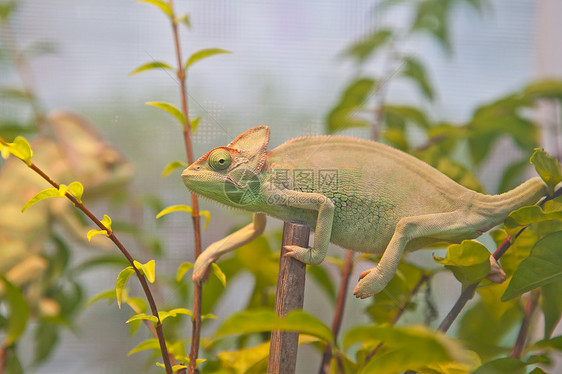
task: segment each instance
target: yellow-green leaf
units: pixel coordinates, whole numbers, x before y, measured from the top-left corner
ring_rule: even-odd
[[[189,310],[185,308],[177,308],[169,311],[160,311],[159,314],[160,321],[163,322],[166,318],[171,317],[175,317],[179,314],[190,315],[188,316],[193,317],[193,313]]]
[[[111,224],[112,222],[110,217],[109,216],[104,214],[104,216],[101,222],[104,226],[110,230],[111,230]]]
[[[156,219],[160,218],[163,216],[173,212],[177,212],[184,211],[189,213],[193,216],[193,212],[192,208],[186,205],[175,205],[166,208],[157,214]],[[204,224],[204,228],[205,230],[208,226],[210,219],[210,212],[205,210],[206,211],[199,211],[200,215],[205,217],[206,219],[205,226]]]
[[[562,181],[562,173],[560,165],[555,157],[551,156],[547,153],[541,148],[536,148],[533,154],[530,159],[530,162],[534,165],[537,172],[543,180],[549,187],[550,192],[552,193],[556,185]]]
[[[151,339],[149,339],[144,341],[140,343],[134,348],[130,351],[129,351],[127,355],[130,356],[135,353],[146,350],[159,350],[160,346],[158,340],[155,338]]]
[[[184,262],[178,267],[176,279],[177,282],[180,282],[186,273],[192,268],[193,268],[194,264],[189,262]]]
[[[67,191],[68,192],[72,194],[81,204],[81,198],[82,196],[84,191],[84,187],[83,186],[80,182],[74,181],[68,186]]]
[[[9,317],[6,323],[3,327],[4,337],[3,347],[8,347],[18,340],[19,338],[25,330],[29,316],[29,308],[21,291],[21,290],[8,281],[4,276],[0,275],[0,279],[4,286],[4,300],[5,300],[9,310]]]
[[[22,160],[28,165],[31,165],[31,158],[33,154],[29,142],[24,138],[20,136],[17,136],[13,143],[8,143],[3,140],[0,143],[0,150],[3,158],[7,158],[10,153]]]
[[[135,272],[132,266],[128,266],[120,272],[117,278],[115,291],[116,293],[116,297],[119,309],[121,309],[121,301],[123,293],[124,288],[126,285],[131,275]]]
[[[129,73],[130,77],[141,72],[153,69],[160,69],[173,71],[174,70],[171,66],[166,63],[159,61],[151,61],[153,62],[146,63],[138,67]]]
[[[190,120],[191,131],[194,132],[195,132],[198,126],[200,121],[200,117],[198,116]]]
[[[172,367],[173,373],[175,373],[180,370],[182,369],[186,369],[188,367],[185,365],[173,365]],[[207,360],[205,359],[196,359],[196,368],[198,364]],[[165,365],[159,362],[156,362],[155,364],[160,367],[165,368]]]
[[[151,106],[153,106],[160,109],[165,111],[174,116],[180,123],[184,128],[186,124],[185,115],[176,107],[173,105],[169,103],[163,102],[147,102],[144,104]]]
[[[170,163],[164,168],[164,170],[161,175],[162,179],[163,178],[165,177],[178,168],[182,167],[185,168],[188,166],[185,162],[179,161],[174,161]]]
[[[149,315],[145,313],[139,313],[134,315],[125,322],[128,323],[129,323],[133,321],[140,320],[148,320],[153,322],[156,323],[158,322],[158,318],[157,317],[153,315]]]
[[[190,17],[188,13],[187,13],[182,16],[175,19],[177,23],[182,23],[189,29],[191,28],[191,24]]]
[[[154,283],[155,279],[155,260],[151,260],[149,261],[145,264],[143,264],[135,260],[134,263],[135,267],[143,273],[146,277],[150,283]]]
[[[84,306],[85,308],[98,301],[103,299],[107,299],[109,303],[110,302],[111,302],[116,298],[116,294],[115,289],[109,289],[91,297],[85,304]]]
[[[30,207],[36,203],[42,200],[53,197],[58,197],[60,196],[59,192],[60,191],[55,188],[50,188],[37,193],[36,195],[26,202],[21,211],[24,212]]]
[[[553,220],[562,220],[562,211],[558,210],[546,212],[542,207],[535,205],[531,206],[523,207],[510,213],[505,222],[506,231],[511,235],[515,234],[524,226],[531,225],[529,224]]]
[[[92,238],[97,235],[104,235],[108,237],[109,237],[109,234],[107,230],[104,230],[92,229],[88,231],[87,236],[88,241],[91,241]]]
[[[226,287],[226,277],[224,273],[216,263],[212,263],[211,265],[213,274],[217,277],[224,287]]]
[[[145,2],[153,5],[157,7],[169,17],[172,18],[173,16],[173,10],[169,4],[164,1],[160,0],[136,0],[139,2]]]
[[[292,311],[282,318],[278,317],[276,313],[272,310],[246,310],[233,315],[225,321],[215,334],[215,338],[221,338],[225,336],[237,334],[246,334],[274,330],[297,331],[303,334],[314,336],[329,342],[333,342],[333,336],[330,328],[315,317],[301,310]]]
[[[206,313],[208,314],[204,314],[201,316],[201,320],[210,319],[212,319],[217,320],[218,318],[218,317],[211,313]]]
[[[451,270],[457,279],[465,286],[469,285],[485,278],[490,271],[490,254],[485,246],[473,240],[465,240],[460,244],[449,245],[446,257],[444,258],[433,256],[436,262],[444,265]]]
[[[216,48],[207,48],[198,51],[192,54],[187,61],[185,65],[186,70],[192,65],[196,62],[202,59],[218,54],[231,53],[230,51],[222,49]]]
[[[557,231],[547,235],[536,243],[528,257],[522,261],[512,278],[507,289],[502,297],[504,302],[533,289],[562,279],[562,246],[559,244],[562,243],[562,231]]]

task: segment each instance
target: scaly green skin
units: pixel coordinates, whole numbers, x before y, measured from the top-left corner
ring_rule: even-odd
[[[536,202],[547,193],[547,188],[540,178],[532,178],[510,192],[493,196],[479,194],[460,185],[427,164],[403,152],[376,142],[341,136],[314,136],[294,139],[268,152],[269,127],[261,126],[247,130],[227,146],[214,149],[189,166],[182,174],[184,184],[194,192],[227,205],[254,212],[254,222],[241,230],[210,246],[195,263],[193,281],[200,282],[205,278],[209,265],[223,254],[252,240],[263,232],[266,214],[287,221],[305,221],[316,231],[312,248],[287,246],[288,255],[308,264],[320,264],[325,257],[330,242],[351,250],[382,255],[378,266],[363,273],[353,293],[361,299],[379,293],[393,277],[404,251],[417,249],[437,241],[458,242],[476,237],[503,221],[511,211]]]

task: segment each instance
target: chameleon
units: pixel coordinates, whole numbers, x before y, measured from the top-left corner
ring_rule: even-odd
[[[381,256],[377,266],[363,272],[353,294],[359,298],[367,298],[381,291],[393,277],[404,252],[415,250],[436,242],[458,243],[466,239],[473,239],[504,221],[511,211],[534,203],[547,194],[547,186],[539,177],[531,178],[512,190],[498,195],[488,195],[479,193],[462,186],[426,163],[406,153],[381,143],[347,136],[309,136],[296,138],[268,151],[270,129],[266,126],[258,126],[245,131],[226,146],[215,148],[187,167],[181,175],[186,187],[200,196],[253,213],[252,223],[207,247],[194,263],[193,280],[198,285],[209,275],[209,265],[224,254],[241,246],[260,236],[266,226],[266,215],[286,221],[306,222],[314,231],[313,246],[308,248],[291,245],[284,246],[286,255],[310,265],[319,264],[324,260],[330,242],[350,250]],[[489,276],[500,282],[505,279],[505,275],[491,255],[492,268],[500,272]]]
[[[37,204],[22,214],[22,208],[27,201],[40,191],[50,187],[41,177],[32,172],[18,159],[10,158],[2,166],[0,172],[0,273],[18,287],[25,287],[27,300],[38,300],[45,305],[54,305],[42,297],[44,292],[43,276],[49,265],[48,258],[45,254],[45,246],[56,223],[65,228],[65,232],[71,234],[76,238],[87,243],[86,234],[89,228],[76,218],[72,206],[64,199],[46,199],[41,204]],[[88,200],[125,185],[133,176],[133,165],[119,152],[97,134],[86,119],[69,111],[55,110],[47,116],[47,124],[50,134],[40,136],[30,143],[34,152],[33,161],[40,167],[54,180],[60,183],[68,184],[74,181],[80,181],[85,187],[84,199]]]

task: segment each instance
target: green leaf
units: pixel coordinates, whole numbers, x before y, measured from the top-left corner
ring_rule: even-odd
[[[201,118],[198,116],[190,120],[190,125],[192,133],[193,132],[195,132],[198,127],[199,123]]]
[[[146,350],[158,350],[159,352],[160,346],[158,340],[155,338],[151,339],[149,339],[144,341],[140,343],[134,348],[130,351],[128,352],[127,356],[131,356],[135,353],[140,352]]]
[[[369,325],[354,328],[348,331],[343,342],[344,348],[360,342],[372,342],[374,345],[384,341],[385,352],[374,356],[362,370],[360,374],[377,373],[398,373],[407,370],[418,370],[430,364],[453,362],[463,363],[469,368],[476,368],[479,364],[479,360],[473,352],[465,350],[460,343],[440,333],[430,330],[424,326],[418,326],[403,328],[386,325]]]
[[[111,302],[115,299],[116,299],[116,293],[115,289],[111,289],[104,291],[96,295],[95,295],[86,302],[84,306],[86,308],[98,301],[103,299],[107,299],[110,303]]]
[[[538,173],[543,180],[549,187],[550,192],[552,193],[556,185],[562,181],[562,173],[560,165],[555,157],[551,156],[547,153],[541,148],[536,148],[530,160],[535,167]]]
[[[126,266],[130,263],[121,255],[100,255],[102,256],[97,256],[89,259],[80,264],[73,269],[73,271],[80,274],[89,269],[99,266],[118,266],[119,268],[123,268],[123,266]]]
[[[562,315],[562,281],[550,283],[542,287],[541,294],[541,305],[544,316],[544,338],[547,339],[551,337],[553,332],[560,320]]]
[[[375,31],[370,35],[353,44],[345,53],[358,61],[356,62],[362,63],[366,61],[375,51],[388,42],[391,38],[393,33],[392,30],[386,29],[381,29]]]
[[[189,262],[184,262],[178,267],[176,279],[177,282],[180,282],[186,273],[192,268],[193,268],[194,264]]]
[[[175,205],[166,208],[157,214],[156,219],[160,218],[163,216],[173,212],[177,212],[184,211],[189,213],[193,216],[193,212],[192,208],[186,205]],[[206,211],[199,211],[200,215],[205,217],[206,218],[206,222],[204,226],[204,230],[207,229],[210,219],[210,212],[205,210]]]
[[[439,0],[427,0],[418,2],[415,17],[413,22],[412,31],[426,31],[436,39],[447,52],[451,52],[451,44],[449,38],[449,33],[448,16],[451,2]]]
[[[143,264],[135,260],[134,261],[134,266],[144,274],[150,283],[154,283],[155,279],[155,260],[151,260],[149,261],[145,264]]]
[[[504,170],[500,184],[499,189],[500,193],[506,192],[516,187],[518,184],[517,182],[524,172],[528,166],[528,162],[525,158],[524,160],[513,163]]]
[[[8,19],[9,19],[10,15],[16,10],[18,2],[14,0],[10,1],[3,1],[0,5],[0,21],[4,21]]]
[[[551,348],[560,351],[562,351],[562,336],[557,336],[557,337],[546,340],[542,340],[537,342],[528,348],[530,349],[534,349],[539,348],[537,349]]]
[[[283,318],[278,317],[276,313],[272,310],[247,310],[235,314],[228,318],[218,330],[215,335],[215,339],[221,338],[230,335],[255,333],[274,330],[295,331],[305,334],[317,337],[325,341],[332,342],[333,338],[331,330],[323,323],[313,316],[303,311],[299,310],[290,312]]]
[[[158,318],[157,317],[153,315],[149,315],[145,313],[139,313],[134,315],[125,322],[128,323],[129,323],[133,321],[140,320],[148,320],[153,322],[156,323],[158,322]]]
[[[220,268],[216,263],[212,263],[211,265],[213,274],[217,277],[224,287],[226,287],[226,277],[222,270]]]
[[[555,99],[562,100],[562,80],[550,79],[552,80],[547,80],[534,82],[527,86],[523,91],[525,95],[530,96],[534,98],[550,98]]]
[[[505,222],[506,231],[511,235],[517,233],[521,227],[536,223],[553,220],[562,220],[562,210],[547,212],[540,206],[533,205],[532,206],[523,207],[510,213]]]
[[[135,272],[132,266],[128,266],[120,272],[117,278],[115,291],[116,293],[116,297],[119,309],[121,309],[121,301],[123,293],[124,288],[126,285],[131,275]]]
[[[188,13],[187,13],[182,16],[178,18],[176,18],[176,22],[178,23],[182,23],[189,29],[191,28],[191,24],[190,17]]]
[[[178,168],[182,167],[185,168],[188,166],[185,162],[179,161],[173,161],[167,165],[161,175],[162,179]]]
[[[153,5],[157,7],[170,18],[173,18],[173,10],[170,5],[166,2],[161,0],[136,0],[139,2],[145,2]]]
[[[442,258],[433,255],[435,262],[442,264],[452,271],[456,278],[465,286],[472,284],[485,278],[490,271],[490,254],[486,247],[476,241],[470,240],[465,240],[460,244],[449,245],[446,257]]]
[[[0,97],[9,99],[13,99],[20,100],[26,102],[31,101],[33,100],[33,96],[28,92],[17,88],[0,88]]]
[[[84,191],[84,187],[83,186],[80,182],[74,181],[68,186],[67,191],[68,192],[72,194],[77,199],[79,203],[82,203],[81,199]]]
[[[548,374],[545,371],[538,367],[537,367],[533,369],[529,374]]]
[[[502,301],[507,301],[526,292],[536,288],[562,279],[562,246],[559,245],[562,243],[562,231],[558,231],[549,234],[537,242],[531,251],[529,257],[522,261],[519,267],[515,272],[506,291],[502,297]]]
[[[372,121],[357,117],[357,112],[363,109],[367,100],[377,85],[374,80],[370,78],[359,78],[350,83],[341,97],[339,103],[329,112],[327,119],[328,132],[332,133],[354,127],[369,127]]]
[[[186,70],[192,65],[196,62],[202,59],[215,55],[220,54],[231,53],[230,51],[222,49],[216,48],[205,48],[207,49],[202,49],[192,54],[187,61],[185,65]]]
[[[129,73],[130,76],[132,76],[145,71],[153,69],[161,69],[165,70],[174,71],[174,70],[169,64],[159,61],[151,61],[153,62],[146,63],[138,67]]]
[[[404,66],[401,72],[402,76],[412,79],[416,83],[423,94],[427,99],[432,100],[434,99],[434,94],[433,89],[428,78],[426,70],[422,63],[417,59],[411,56],[403,58]]]
[[[429,129],[430,123],[425,113],[419,109],[414,107],[408,106],[388,105],[384,106],[385,113],[391,113],[396,115],[406,120],[419,126],[423,129]]]
[[[18,340],[25,330],[29,316],[29,307],[20,289],[15,286],[2,275],[0,275],[0,279],[4,286],[4,298],[10,311],[7,325],[4,330],[4,338],[3,347],[8,347]]]
[[[182,126],[182,127],[186,127],[186,122],[184,114],[176,107],[173,105],[169,103],[163,102],[147,102],[144,104],[158,108],[167,112],[176,118]]]
[[[21,213],[25,212],[28,208],[40,201],[48,198],[55,197],[60,197],[60,195],[59,191],[55,188],[48,188],[38,193],[25,203],[25,204],[22,208]]]
[[[523,374],[527,363],[520,360],[513,358],[507,357],[493,360],[486,363],[479,367],[473,374],[501,374],[505,373],[516,374]]]
[[[47,321],[40,321],[40,322],[34,333],[34,353],[33,366],[37,365],[45,361],[50,355],[58,344],[59,336],[59,326],[46,320]],[[12,372],[8,370],[9,374]]]

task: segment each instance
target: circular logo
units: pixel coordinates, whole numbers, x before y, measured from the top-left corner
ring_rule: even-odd
[[[233,170],[229,174],[230,181],[225,181],[223,184],[223,189],[226,196],[231,202],[237,205],[248,205],[253,203],[261,194],[261,183],[258,175],[249,169],[242,168]]]

